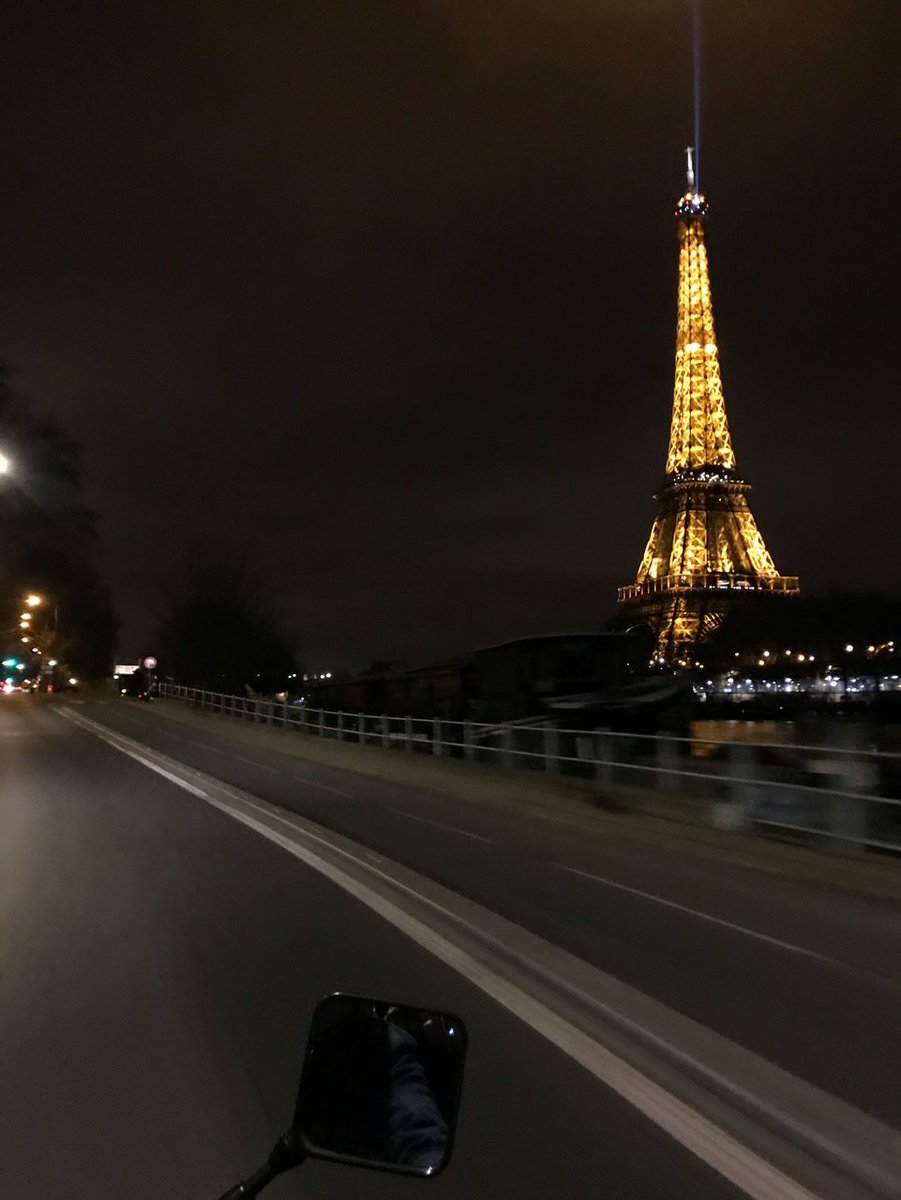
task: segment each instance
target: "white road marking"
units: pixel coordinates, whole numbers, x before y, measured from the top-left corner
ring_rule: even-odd
[[[808,957],[840,966],[835,959],[816,951],[770,936],[749,928],[675,902],[655,894],[647,892],[566,864],[552,863],[550,865],[608,887],[628,893],[719,926],[735,931],[768,944]]]
[[[186,736],[181,734],[173,733],[168,731],[160,730],[159,732],[164,736],[181,741],[205,751],[217,754],[222,754],[222,751],[203,742]]]
[[[437,820],[419,816],[397,808],[389,807],[390,811],[414,821],[433,826],[478,841],[489,844],[494,844],[492,839],[445,823]]]
[[[247,757],[239,755],[235,755],[236,759],[246,764],[251,765],[259,769],[272,773],[279,773],[277,769]]]
[[[418,894],[375,867],[367,867],[353,854],[330,845],[329,841],[272,812],[271,806],[241,798],[241,806],[208,794],[128,746],[124,735],[115,735],[91,720],[57,710],[104,741],[258,833],[348,892],[547,1039],[753,1200],[826,1200],[808,1189],[595,1040],[481,959],[471,954],[384,895],[310,848],[309,842],[327,847],[414,897]],[[288,827],[293,836],[289,837],[248,813],[247,808]],[[441,907],[429,901],[440,913]]]
[[[207,752],[219,755],[223,755],[224,751],[218,748],[194,739],[186,739],[184,740],[197,747]]]
[[[137,750],[124,745],[113,736],[107,736],[106,732],[102,726],[95,726],[94,722],[87,723],[87,719],[79,717],[76,722],[95,734],[111,746],[200,799],[211,801],[211,797],[204,791],[142,754]],[[60,711],[60,715],[67,717],[66,711]],[[126,736],[121,734],[117,737],[121,739]]]
[[[307,777],[295,774],[291,777],[296,781],[310,787],[319,789],[349,799],[354,799],[352,794],[322,783],[312,780]]]

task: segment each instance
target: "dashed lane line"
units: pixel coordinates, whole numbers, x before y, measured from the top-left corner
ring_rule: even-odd
[[[834,959],[817,951],[788,942],[662,897],[591,872],[562,863],[552,863],[551,866],[592,881],[601,885],[633,895],[671,909],[744,935],[754,939],[809,958],[835,965],[841,965]]]
[[[468,838],[488,844],[494,844],[493,840],[485,836],[468,831],[434,819],[420,816],[397,808],[389,807],[389,811],[413,821],[439,828]]]

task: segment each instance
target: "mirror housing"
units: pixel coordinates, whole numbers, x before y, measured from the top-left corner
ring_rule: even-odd
[[[337,993],[322,1000],[314,1011],[299,1087],[292,1130],[296,1142],[307,1156],[406,1174],[432,1176],[444,1168],[451,1157],[468,1038],[463,1023],[451,1014],[380,1000]]]

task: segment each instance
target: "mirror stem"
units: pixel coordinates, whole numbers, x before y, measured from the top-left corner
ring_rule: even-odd
[[[305,1159],[305,1154],[297,1143],[292,1129],[278,1139],[266,1163],[244,1181],[232,1188],[222,1196],[219,1200],[247,1200],[254,1197],[278,1175],[287,1171],[300,1164]]]

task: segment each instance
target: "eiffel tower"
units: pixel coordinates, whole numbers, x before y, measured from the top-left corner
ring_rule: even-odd
[[[619,590],[619,601],[633,625],[649,625],[656,638],[655,658],[661,662],[690,666],[699,643],[719,625],[737,597],[755,593],[797,594],[798,578],[779,575],[746,501],[750,486],[738,476],[726,415],[712,307],[704,229],[709,204],[695,188],[692,148],[688,148],[687,189],[676,205],[680,254],[674,397],[670,438],[663,484],[654,497],[659,509],[634,583]]]

